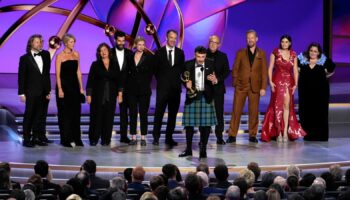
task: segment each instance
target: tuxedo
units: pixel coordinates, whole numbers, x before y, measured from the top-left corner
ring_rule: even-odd
[[[215,127],[215,132],[218,142],[223,141],[224,121],[224,116],[223,118],[224,110],[224,95],[226,92],[225,84],[225,80],[228,76],[230,72],[228,59],[226,54],[218,50],[217,51],[213,53],[208,49],[207,52],[207,59],[213,61],[214,65],[214,70],[218,81],[216,85],[214,87],[214,102],[217,119],[218,123]]]
[[[134,58],[135,54],[130,56],[128,72],[127,79],[125,86],[127,92],[129,104],[130,118],[130,132],[132,135],[136,134],[137,124],[137,115],[139,110],[140,115],[141,133],[142,135],[146,135],[148,131],[148,111],[150,103],[151,91],[151,82],[154,68],[153,55],[145,53],[143,53],[138,63],[136,65]]]
[[[127,138],[128,115],[128,105],[127,92],[128,92],[124,87],[123,92],[123,102],[119,104],[120,111],[119,116],[120,114],[120,129],[121,141]],[[113,48],[112,51],[112,60],[114,60],[114,61],[121,74],[123,82],[122,85],[124,85],[127,78],[127,74],[129,66],[128,60],[129,61],[130,60],[130,56],[132,56],[132,51],[126,48],[124,48],[124,54],[122,59],[123,63],[122,65],[119,64],[121,60],[118,60],[118,57],[116,52],[118,48]]]
[[[181,92],[182,82],[180,77],[184,70],[184,65],[185,57],[184,52],[180,49],[175,46],[172,53],[173,63],[171,67],[168,57],[167,47],[165,46],[158,49],[155,53],[155,77],[157,81],[157,85],[156,104],[154,120],[154,126],[153,130],[154,144],[157,144],[159,140],[162,123],[163,118],[166,107],[168,107],[168,118],[166,130],[166,143],[173,144],[172,135],[174,131],[176,122],[176,118],[178,111],[180,103]]]
[[[42,50],[38,56],[41,57],[41,62],[39,64],[35,61],[33,52],[29,52],[25,54],[20,57],[19,65],[18,78],[18,95],[25,95],[26,98],[23,125],[23,136],[24,142],[28,142],[32,139],[35,140],[37,139],[42,140],[46,140],[45,131],[47,111],[49,100],[46,99],[46,96],[50,94],[51,89],[50,74],[51,59],[49,51]],[[31,137],[31,131],[33,134]]]

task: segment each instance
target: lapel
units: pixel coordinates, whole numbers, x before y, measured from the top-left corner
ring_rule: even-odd
[[[142,53],[142,55],[138,63],[137,62],[137,66],[136,63],[135,64],[136,68],[137,67],[142,64],[146,57],[145,53],[146,52]],[[133,61],[135,62],[135,60]]]
[[[256,55],[253,62],[252,67],[253,68],[258,67],[258,65],[256,64],[258,64],[257,60],[261,58],[260,54],[261,56],[260,51],[258,47],[256,47]]]
[[[38,66],[32,54],[31,53],[30,51],[28,54],[27,52],[27,55],[34,68],[40,73],[38,74],[42,74],[40,71]]]

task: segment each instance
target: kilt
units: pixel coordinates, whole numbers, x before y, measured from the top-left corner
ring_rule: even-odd
[[[209,104],[208,105],[203,95],[200,99],[195,99],[191,104],[185,105],[182,122],[183,126],[191,126],[195,127],[204,126],[212,126],[217,124],[216,112],[215,110],[214,101],[213,101]]]

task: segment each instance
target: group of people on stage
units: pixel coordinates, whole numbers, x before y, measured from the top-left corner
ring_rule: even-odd
[[[182,87],[187,89],[182,123],[186,133],[186,149],[178,156],[183,157],[192,155],[192,140],[195,126],[200,130],[200,158],[206,158],[206,147],[212,125],[217,138],[217,144],[234,143],[239,129],[240,119],[245,102],[248,97],[249,131],[249,141],[257,144],[259,96],[265,96],[268,80],[271,87],[271,99],[262,126],[261,140],[267,142],[275,138],[279,143],[305,136],[305,140],[328,141],[328,115],[329,87],[328,78],[334,72],[335,64],[323,54],[321,46],[316,43],[311,43],[305,52],[298,54],[292,50],[292,38],[288,35],[282,35],[278,49],[274,49],[270,57],[270,63],[267,67],[266,52],[257,46],[258,36],[255,30],[248,30],[246,34],[247,47],[239,50],[236,54],[232,72],[234,91],[233,111],[226,143],[223,137],[224,125],[223,114],[224,110],[225,80],[230,72],[227,55],[219,50],[220,38],[214,35],[209,38],[208,49],[201,45],[195,48],[195,58],[185,62],[184,51],[176,47],[177,33],[174,29],[166,32],[166,45],[158,49],[153,56],[145,47],[145,38],[137,37],[134,41],[134,53],[125,47],[125,32],[115,32],[115,49],[104,43],[97,46],[96,59],[91,65],[86,86],[86,98],[81,76],[79,53],[73,49],[76,41],[74,35],[66,34],[63,38],[64,49],[56,56],[56,98],[61,139],[61,144],[66,147],[83,146],[80,135],[81,103],[86,101],[90,106],[90,116],[89,139],[91,146],[95,146],[101,139],[101,145],[110,145],[115,109],[118,101],[120,112],[120,142],[137,145],[137,116],[140,114],[141,146],[146,146],[146,136],[148,132],[148,112],[150,103],[152,75],[157,80],[153,135],[153,145],[158,145],[164,113],[167,108],[168,118],[166,126],[165,143],[170,146],[176,146],[177,142],[172,139],[179,107]],[[38,145],[44,146],[51,142],[45,135],[46,118],[51,89],[50,80],[50,53],[42,48],[42,36],[33,34],[28,40],[27,53],[20,58],[18,79],[20,100],[25,102],[25,109],[23,127],[23,145],[27,147]],[[299,107],[300,125],[294,109],[294,94],[297,88],[299,92]],[[127,137],[128,123],[130,116],[130,129],[131,139]]]

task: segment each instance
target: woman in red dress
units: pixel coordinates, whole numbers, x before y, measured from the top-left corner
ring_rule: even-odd
[[[277,142],[288,142],[288,140],[294,140],[306,134],[298,122],[294,108],[294,95],[297,85],[298,76],[297,57],[295,51],[291,50],[291,44],[292,40],[289,35],[283,35],[280,40],[280,47],[275,49],[274,50],[270,57],[270,63],[268,73],[272,93],[269,105],[263,122],[262,129],[261,140],[267,142],[273,139],[277,139]]]

